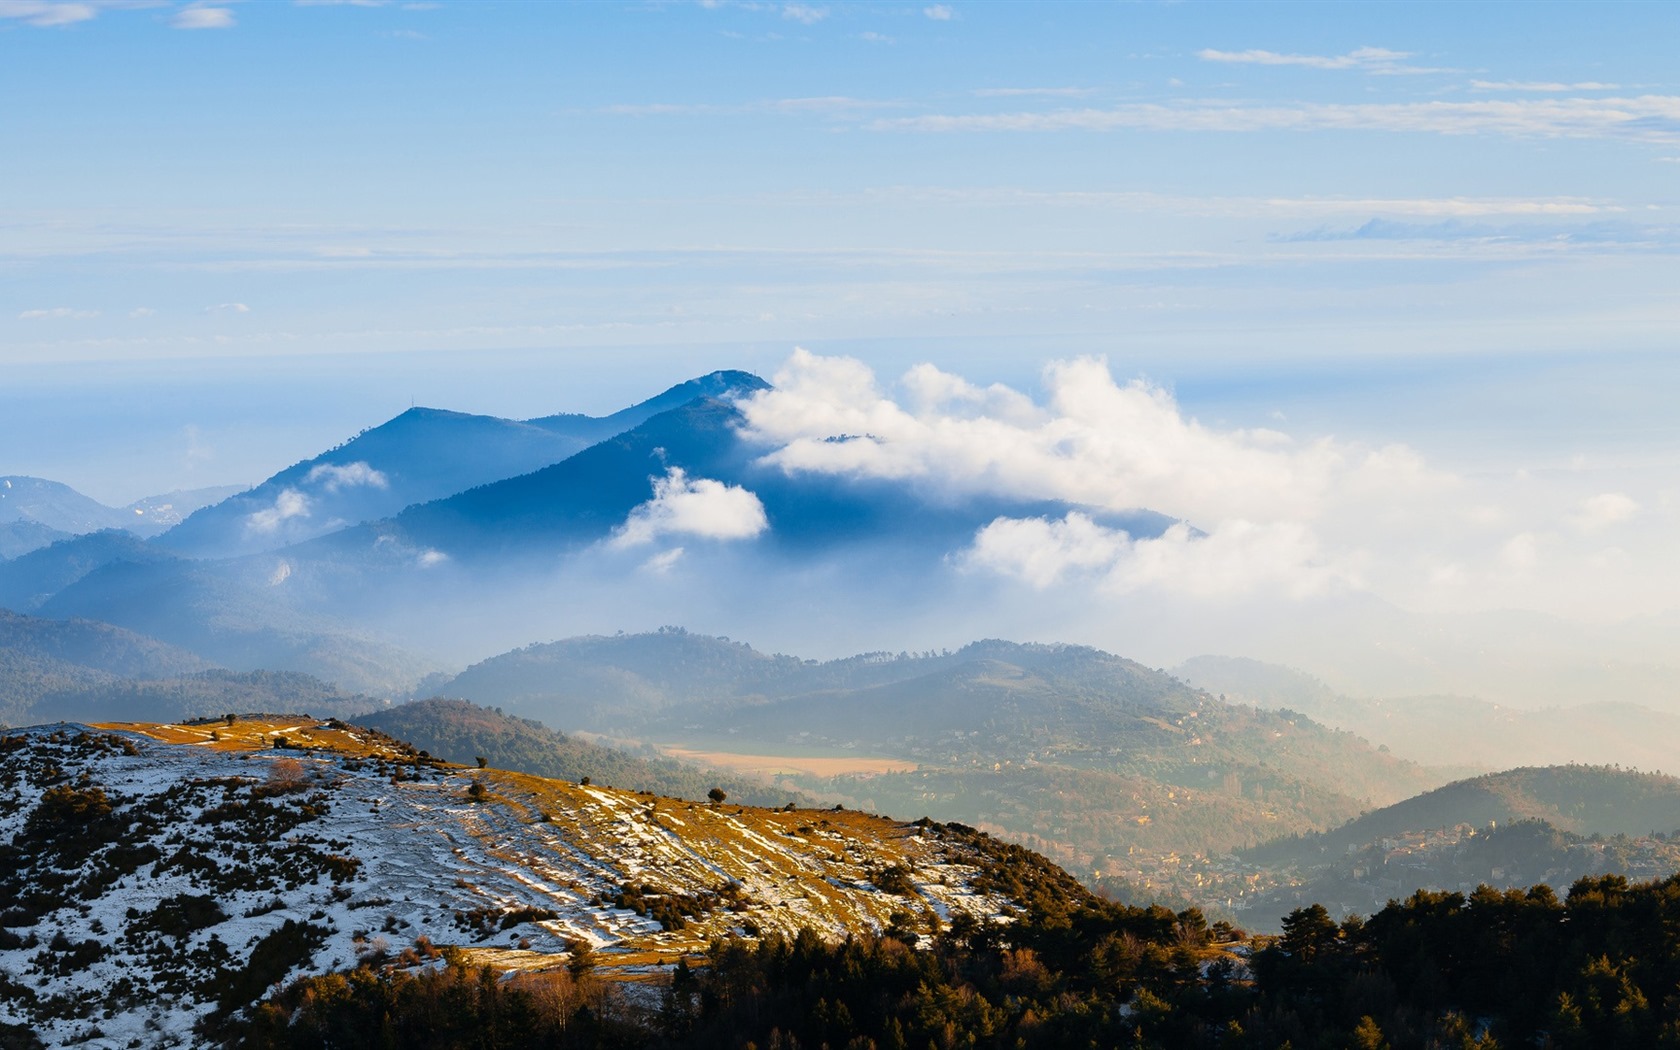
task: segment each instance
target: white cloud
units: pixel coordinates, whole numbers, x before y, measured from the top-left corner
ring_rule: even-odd
[[[128,317],[132,319],[139,319],[154,316],[157,312],[154,308],[146,307],[137,307],[129,312]]]
[[[208,6],[189,6],[176,13],[170,23],[173,28],[187,30],[224,29],[232,28],[236,24],[233,12],[228,8]]]
[[[1141,380],[1117,384],[1103,360],[1085,358],[1051,364],[1043,374],[1049,402],[1042,406],[1001,384],[982,389],[928,365],[917,366],[902,378],[903,404],[882,394],[870,369],[852,359],[820,357],[799,349],[774,378],[774,388],[741,401],[749,438],[771,447],[764,460],[785,470],[916,481],[930,488],[1060,500],[1111,512],[1146,507],[1199,522],[1241,518],[1269,520],[1312,518],[1335,490],[1357,488],[1390,500],[1438,485],[1442,479],[1399,450],[1370,450],[1323,440],[1296,447],[1273,430],[1215,430],[1183,415],[1169,392]]]
[[[260,533],[271,533],[277,530],[282,523],[293,518],[308,517],[310,513],[310,502],[307,496],[295,489],[286,487],[278,494],[273,506],[250,514],[246,520],[246,529]]]
[[[1435,543],[1448,528],[1441,513],[1464,484],[1403,445],[1372,447],[1325,438],[1303,441],[1273,429],[1215,428],[1185,415],[1168,391],[1142,380],[1118,383],[1102,360],[1085,358],[1054,363],[1044,371],[1042,403],[1003,385],[982,387],[926,364],[908,370],[890,396],[861,362],[797,351],[774,377],[774,388],[740,401],[744,437],[766,448],[761,461],[785,471],[907,481],[930,500],[982,496],[1063,502],[1071,510],[1057,520],[1001,518],[980,531],[961,563],[1049,587],[1065,577],[1098,579],[1108,591],[1156,587],[1204,597],[1265,589],[1294,597],[1365,585],[1369,549],[1390,545],[1408,556]],[[1134,537],[1102,523],[1102,515],[1146,508],[1184,521],[1158,537]],[[1415,575],[1398,555],[1376,566],[1405,581]]]
[[[444,552],[434,549],[428,549],[419,554],[416,560],[417,566],[425,570],[449,562],[449,556]]]
[[[1299,523],[1258,524],[1239,520],[1221,524],[1210,533],[1198,534],[1183,523],[1171,527],[1158,537],[1135,539],[1122,530],[1107,528],[1074,511],[1060,520],[999,518],[979,531],[963,563],[1017,578],[1040,590],[1062,582],[1067,576],[1093,576],[1107,590],[1124,593],[1151,588],[1204,599],[1234,598],[1272,587],[1293,598],[1305,598],[1359,582],[1350,567],[1329,564],[1311,533]]]
[[[935,4],[923,7],[922,12],[927,19],[938,21],[951,21],[955,16],[954,10],[947,4]]]
[[[653,499],[634,508],[623,525],[615,531],[609,546],[620,549],[646,544],[665,536],[684,535],[707,539],[728,540],[751,539],[769,527],[763,504],[752,491],[711,479],[689,479],[681,468],[671,467],[663,478],[653,478]]]
[[[99,310],[82,310],[66,307],[57,307],[41,309],[31,309],[20,312],[18,316],[20,320],[88,319],[99,316]]]
[[[1454,135],[1501,135],[1517,137],[1616,138],[1652,142],[1680,142],[1680,96],[1648,95],[1626,98],[1558,98],[1339,104],[1301,103],[1271,105],[1191,99],[1175,104],[1130,104],[1112,108],[990,114],[932,115],[874,120],[872,129],[934,132],[1110,130],[1233,132],[1278,131],[1373,131]]]
[[[205,313],[237,313],[242,314],[251,312],[249,306],[243,303],[233,302],[214,305],[205,308]]]
[[[365,486],[381,489],[388,488],[388,478],[363,460],[348,464],[318,464],[309,471],[305,478],[305,482],[318,484],[327,492],[335,492],[343,488]]]
[[[1598,494],[1583,500],[1571,523],[1584,532],[1597,532],[1629,520],[1640,510],[1639,504],[1624,493],[1615,492]]]
[[[783,18],[809,25],[814,24],[827,18],[830,12],[828,8],[823,6],[814,6],[797,2],[783,4],[781,11]]]

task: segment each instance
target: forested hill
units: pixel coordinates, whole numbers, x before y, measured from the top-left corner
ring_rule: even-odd
[[[493,767],[574,782],[587,777],[592,783],[701,801],[714,788],[722,789],[730,800],[757,806],[779,806],[791,801],[807,801],[800,792],[772,787],[763,782],[654,756],[636,755],[562,734],[534,721],[510,716],[459,699],[433,698],[358,717],[355,721],[409,742],[445,760],[471,766],[481,756]]]
[[[1642,835],[1680,829],[1680,778],[1608,767],[1579,765],[1522,768],[1459,781],[1370,813],[1326,833],[1282,840],[1251,851],[1250,858],[1260,863],[1284,863],[1296,857],[1309,858],[1344,853],[1350,847],[1410,832],[1466,824],[1479,828],[1493,822],[1504,824],[1525,820],[1540,820],[1560,829],[1582,835]]]

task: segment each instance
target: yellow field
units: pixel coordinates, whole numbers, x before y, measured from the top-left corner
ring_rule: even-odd
[[[897,759],[856,756],[825,757],[746,754],[672,747],[663,747],[663,753],[683,760],[758,776],[792,775],[801,773],[824,777],[848,775],[865,775],[915,771],[916,763]]]

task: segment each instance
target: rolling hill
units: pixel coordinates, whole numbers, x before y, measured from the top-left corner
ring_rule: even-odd
[[[1021,909],[989,873],[1010,865],[1016,887],[1032,872],[1019,855],[967,832],[848,813],[715,806],[501,771],[448,767],[378,733],[339,723],[268,719],[181,726],[44,727],[0,737],[0,1037],[12,1045],[156,1044],[160,1038],[212,1043],[275,985],[288,979],[385,961],[417,965],[439,957],[524,975],[566,969],[627,983],[660,979],[677,961],[704,952],[712,938],[813,932],[832,940],[895,929],[914,937],[961,918],[973,926]]]
[[[940,653],[873,654],[822,662],[762,654],[740,643],[669,629],[654,634],[588,637],[532,646],[480,663],[435,688],[554,726],[677,745],[706,754],[881,756],[916,764],[916,770],[799,777],[796,782],[813,794],[880,811],[964,821],[1031,844],[1078,870],[1105,870],[1141,853],[1220,852],[1286,834],[1333,826],[1367,809],[1401,799],[1439,783],[1436,775],[1306,719],[1225,703],[1158,671],[1089,647],[987,641]]]

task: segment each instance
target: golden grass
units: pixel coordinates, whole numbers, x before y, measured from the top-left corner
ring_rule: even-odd
[[[132,722],[107,722],[94,724],[94,728],[138,733],[166,743],[205,746],[221,751],[239,752],[272,749],[276,737],[284,736],[292,747],[329,750],[354,757],[398,758],[399,754],[380,738],[360,733],[352,728],[332,728],[324,721],[299,717],[273,719],[236,718],[231,725],[223,720],[199,724],[167,724]]]
[[[965,880],[966,862],[910,825],[855,811],[762,809],[731,804],[713,805],[508,771],[445,765],[442,784],[391,784],[391,791],[427,791],[429,806],[469,806],[457,829],[477,838],[485,859],[509,870],[525,870],[550,885],[534,903],[564,908],[587,907],[601,893],[615,893],[620,884],[648,885],[653,893],[705,897],[733,883],[741,903],[694,917],[683,930],[651,930],[646,923],[616,924],[611,942],[596,954],[599,975],[610,980],[641,980],[685,956],[701,955],[714,937],[775,930],[790,934],[807,925],[845,932],[884,927],[896,911],[923,917],[932,929],[930,897],[899,897],[869,887],[871,875],[883,868],[902,864],[924,881],[924,892],[944,898]],[[104,723],[99,728],[134,732],[171,744],[250,752],[272,750],[277,735],[294,747],[365,757],[403,758],[386,740],[306,718],[222,720],[198,725]],[[462,946],[475,958],[501,969],[533,972],[565,964],[553,953]],[[806,771],[888,771],[915,767],[895,760],[840,757],[787,760]],[[578,869],[567,852],[573,848],[596,859],[593,872]],[[762,760],[767,757],[694,751],[702,759]],[[486,787],[480,799],[470,800],[468,786],[476,781]]]

